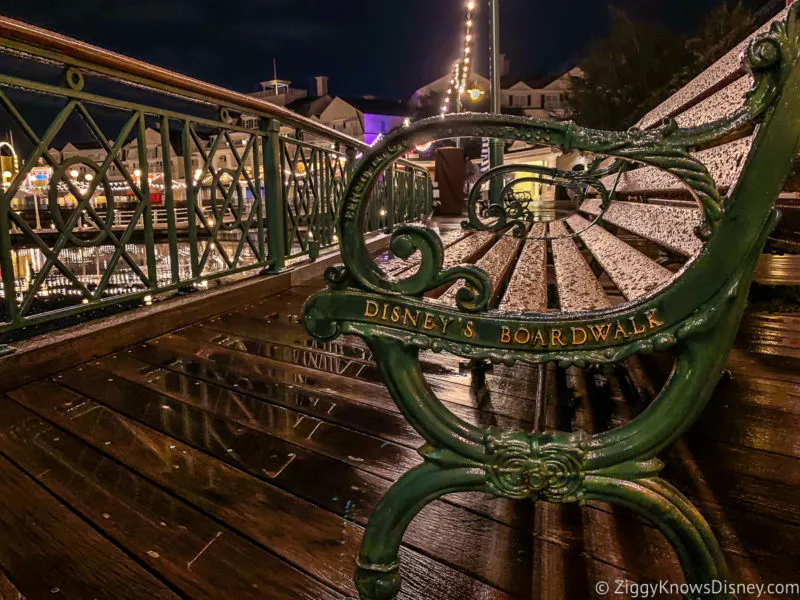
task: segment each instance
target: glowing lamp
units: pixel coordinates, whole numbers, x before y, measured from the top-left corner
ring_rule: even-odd
[[[483,90],[476,88],[471,88],[468,92],[470,99],[475,102],[479,101],[485,94]]]

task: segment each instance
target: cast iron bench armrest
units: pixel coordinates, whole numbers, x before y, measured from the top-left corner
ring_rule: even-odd
[[[397,481],[373,513],[363,541],[355,580],[362,600],[391,600],[400,592],[398,553],[404,531],[419,510],[434,499],[453,492],[480,491],[511,499],[531,498],[560,503],[600,500],[622,505],[651,520],[674,545],[688,583],[701,584],[728,579],[724,557],[709,525],[685,497],[658,476],[664,464],[656,457],[697,419],[710,397],[733,342],[746,303],[748,287],[762,247],[778,216],[773,206],[800,146],[800,25],[796,3],[768,31],[750,40],[744,55],[750,92],[736,100],[743,87],[727,57],[721,62],[728,75],[699,77],[718,88],[680,92],[677,109],[662,109],[668,118],[658,127],[614,132],[508,116],[457,115],[427,120],[391,134],[355,166],[341,209],[338,232],[344,265],[327,270],[328,289],[314,295],[304,307],[304,323],[317,338],[329,340],[346,333],[360,336],[368,343],[395,402],[426,443],[420,450],[425,462]],[[647,410],[620,428],[595,434],[507,431],[464,422],[442,404],[426,381],[419,362],[419,351],[448,352],[476,363],[484,360],[503,364],[557,362],[563,367],[613,363],[635,354],[674,348],[677,357],[672,375]],[[493,169],[477,182],[470,198],[468,227],[478,231],[445,250],[440,237],[430,229],[405,225],[394,232],[389,247],[400,260],[415,257],[409,269],[389,274],[376,265],[366,249],[363,232],[369,195],[384,170],[409,150],[438,138],[491,137],[593,154],[600,157],[584,172],[515,165]],[[480,207],[480,187],[491,178],[521,172],[536,181],[573,189],[588,220],[576,214],[546,226],[534,223],[515,201]],[[667,270],[615,234],[614,225],[689,259],[677,273]],[[561,312],[550,312],[546,280],[547,245],[552,248]],[[649,194],[697,201],[696,211],[630,202]],[[613,306],[592,266],[605,272],[626,300]],[[459,264],[464,260],[478,260],[478,266]]]

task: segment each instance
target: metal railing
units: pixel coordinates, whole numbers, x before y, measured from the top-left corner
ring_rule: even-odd
[[[121,302],[149,301],[155,293],[205,288],[211,279],[251,272],[281,272],[292,260],[317,258],[321,250],[337,244],[336,216],[354,163],[368,147],[364,143],[281,107],[125,57],[27,24],[0,17],[0,133],[7,128],[12,144],[0,144],[2,195],[0,206],[0,259],[1,285],[0,340],[31,331],[31,327]],[[432,187],[427,171],[402,160],[386,173],[371,197],[368,230],[376,231],[425,217],[432,211]]]

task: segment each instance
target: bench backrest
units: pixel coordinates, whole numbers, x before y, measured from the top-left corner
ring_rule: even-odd
[[[437,347],[468,356],[503,357],[510,361],[536,354],[535,360],[609,361],[655,347],[663,348],[704,327],[719,314],[718,305],[731,289],[745,288],[773,218],[773,206],[800,143],[798,48],[798,13],[796,4],[642,120],[641,128],[625,132],[590,131],[571,123],[551,123],[512,117],[463,115],[425,121],[391,135],[357,166],[342,212],[339,232],[345,266],[328,274],[332,285],[361,291],[358,302],[332,292],[325,298],[329,305],[308,318],[324,318],[332,335],[343,324],[359,323],[393,329],[422,347]],[[611,170],[595,167],[584,173],[553,172],[547,175],[552,181],[567,180],[589,191],[579,213],[549,225],[546,232],[523,219],[512,222],[504,207],[491,207],[469,224],[497,236],[512,231],[530,240],[523,245],[505,244],[482,262],[491,269],[459,265],[445,258],[441,241],[431,230],[403,226],[393,233],[392,249],[400,258],[417,257],[414,269],[389,275],[373,262],[364,246],[361,225],[366,210],[365,198],[382,170],[411,147],[435,139],[461,136],[503,138],[585,152],[619,160]],[[560,312],[539,292],[520,298],[526,279],[532,286],[541,275],[540,256],[553,254],[558,282]],[[682,264],[675,273],[607,231],[615,227],[658,244]],[[605,297],[582,257],[587,250],[627,301],[616,306]],[[505,298],[498,284],[514,271],[508,290],[518,290]],[[440,303],[424,299],[455,285]]]

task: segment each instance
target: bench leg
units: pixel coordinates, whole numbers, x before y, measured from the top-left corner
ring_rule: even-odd
[[[486,381],[486,373],[492,370],[492,366],[490,362],[480,359],[470,361],[469,366],[471,374],[471,393],[476,402],[479,407],[486,406],[490,401],[490,395]]]
[[[723,592],[721,584],[728,582],[728,573],[725,558],[713,532],[701,513],[686,498],[683,494],[663,479],[651,478],[629,481],[596,476],[587,476],[585,481],[586,499],[607,502],[631,509],[655,525],[673,546],[681,563],[687,584],[699,586],[690,597],[705,600],[730,600],[732,596]]]
[[[395,483],[378,505],[371,517],[363,539],[356,572],[356,584],[361,600],[393,600],[401,590],[401,578],[399,570],[399,549],[404,534],[409,524],[428,503],[450,493],[481,490],[485,488],[485,475],[479,470],[464,468],[444,469],[429,462],[410,471]]]

